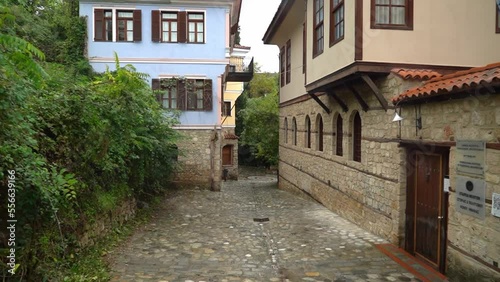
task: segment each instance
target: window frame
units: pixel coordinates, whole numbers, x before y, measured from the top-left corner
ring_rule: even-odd
[[[292,122],[292,145],[298,146],[297,145],[297,124],[296,119],[297,118],[293,117]]]
[[[133,42],[134,36],[134,22],[133,11],[118,9],[116,9],[116,17],[115,21],[116,29],[116,42]],[[125,22],[124,29],[125,27],[124,34],[124,40],[119,40],[119,35],[120,31],[119,24],[120,20]],[[119,13],[132,13],[131,17],[121,17],[120,18]],[[128,38],[128,32],[133,32],[132,33],[132,37],[131,40],[127,40]],[[131,22],[132,26],[132,30],[130,31],[129,31],[128,26],[128,22]]]
[[[206,15],[205,11],[186,11],[186,43],[193,44],[205,44],[206,42]],[[191,32],[189,28],[191,22],[195,23],[195,29],[194,33],[195,37],[195,41],[190,41],[190,40],[189,36]],[[198,24],[196,24],[201,22],[203,25],[203,29],[202,34],[203,40],[202,42],[198,42]],[[191,19],[188,17],[192,14],[198,14],[203,16],[203,20],[195,19]]]
[[[314,0],[313,3],[313,51],[312,53],[314,58],[320,55],[324,52],[324,0]],[[317,30],[321,30],[322,35],[321,40],[322,44],[321,45],[319,44],[319,40]],[[316,22],[317,20],[317,16],[316,16],[320,11],[322,20],[320,22]],[[321,2],[321,7],[317,7],[317,2]],[[318,49],[321,46],[321,50]]]
[[[317,151],[323,152],[324,150],[324,125],[322,116],[319,114],[318,113],[317,120],[317,126],[316,124],[317,130]]]
[[[285,46],[283,46],[280,50],[280,86],[283,87],[286,85],[285,82],[286,64],[286,59]]]
[[[177,103],[178,101],[178,93],[177,84],[175,87],[167,88],[169,89],[162,90],[161,99],[162,101],[161,106],[166,109],[177,109],[178,107]],[[172,88],[175,88],[175,97],[174,99],[172,93]],[[167,100],[168,102],[168,107],[164,107],[164,101]],[[175,100],[176,102],[176,103],[175,107],[172,107],[172,101]],[[166,95],[167,97],[164,96]]]
[[[305,121],[305,143],[305,147],[310,149],[311,147],[311,141],[312,137],[311,130],[311,121],[309,116],[307,114]]]
[[[162,80],[167,80],[171,79],[176,81],[175,87],[177,96],[176,101],[177,105],[176,109],[183,111],[213,111],[213,84],[212,79],[206,78],[183,78],[174,76],[176,77],[170,77],[152,78],[152,89],[155,94],[156,92],[156,97],[161,106],[163,107],[163,97],[165,90],[174,86],[170,86],[163,84]],[[194,95],[196,95],[195,103],[196,107],[189,107],[189,95]],[[200,85],[196,85],[196,81],[201,81]],[[199,97],[197,91],[201,91],[201,97]],[[201,100],[201,108],[198,106]]]
[[[330,47],[343,40],[345,35],[345,1],[343,0],[337,0],[339,1],[336,6],[334,3],[335,0],[331,0],[330,3],[330,37],[329,39],[330,43]],[[342,14],[341,20],[337,23],[335,23],[335,13],[342,8]],[[336,38],[336,27],[341,24],[342,22],[342,36],[338,38]]]
[[[142,10],[140,9],[128,7],[93,7],[93,17],[92,21],[93,25],[93,42],[116,42],[127,43],[142,42]],[[118,26],[118,20],[128,19],[132,21],[132,40],[118,40],[119,29]],[[111,25],[111,32],[112,38],[107,40],[101,39],[107,37],[106,36],[106,21],[110,19]],[[132,12],[132,18],[119,18],[118,15],[119,12]],[[97,33],[98,28],[96,26],[98,21],[101,21],[101,25],[100,32],[102,38],[100,39],[96,39]],[[105,16],[105,12],[111,12],[111,18]],[[98,11],[102,13],[102,18],[98,18],[97,15]]]
[[[289,84],[291,81],[291,40],[289,39],[286,44],[286,76],[286,84]]]
[[[165,43],[179,43],[179,18],[180,14],[179,11],[169,10],[160,10],[160,42]],[[164,40],[164,34],[163,23],[168,21],[169,25],[169,30],[168,32],[169,40]],[[172,29],[171,27],[173,22],[175,22],[177,26],[176,29],[176,40],[174,41],[171,40],[172,34]],[[177,16],[175,20],[171,19],[164,19],[163,16],[165,14],[176,14],[176,17]]]
[[[382,4],[376,4],[376,0],[371,0],[370,19],[371,29],[383,29],[406,30],[413,30],[414,14],[414,0],[405,0],[405,24],[391,24],[393,23],[385,24],[376,24],[376,6],[387,6],[386,4],[380,5]],[[389,0],[389,20],[391,20],[391,7],[393,6],[392,2],[393,0]],[[394,5],[397,6],[401,5]]]
[[[341,115],[339,114],[338,113],[336,120],[335,125],[336,123],[335,136],[335,146],[336,144],[335,150],[335,154],[338,156],[343,156],[343,119]]]
[[[288,142],[288,120],[286,116],[284,119],[284,143],[287,144]]]
[[[359,112],[356,112],[353,117],[352,122],[352,160],[357,162],[361,162],[362,148],[361,150],[362,140],[362,121]]]
[[[497,4],[496,2],[494,3],[496,7],[496,20],[495,24],[496,28],[496,33],[500,33],[500,8]]]
[[[222,115],[225,116],[231,117],[232,116],[231,114],[232,104],[231,106],[231,101],[223,101],[223,104]],[[226,106],[229,104],[229,107]]]

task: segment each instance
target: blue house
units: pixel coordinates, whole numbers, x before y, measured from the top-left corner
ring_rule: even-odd
[[[228,67],[237,29],[242,0],[181,0],[159,1],[152,0],[122,1],[82,0],[80,4],[80,15],[87,18],[87,52],[89,61],[95,71],[101,72],[114,67],[114,52],[118,55],[121,64],[133,64],[138,71],[149,75],[152,89],[156,91],[159,102],[167,109],[176,109],[181,111],[180,124],[177,128],[184,137],[178,144],[180,169],[176,176],[176,181],[194,183],[214,189],[219,189],[222,170],[221,159],[221,151],[224,137],[221,131],[221,114],[225,85],[227,81],[250,81],[253,72],[235,73],[233,68]]]

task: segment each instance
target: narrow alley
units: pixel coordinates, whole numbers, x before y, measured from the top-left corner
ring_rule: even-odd
[[[202,190],[179,190],[170,195],[150,223],[141,230],[137,231],[123,247],[112,254],[113,281],[301,281],[421,281],[376,248],[376,244],[383,244],[387,242],[363,230],[333,213],[314,201],[303,199],[284,191],[278,190],[275,175],[244,176],[242,180],[224,182],[221,193]]]

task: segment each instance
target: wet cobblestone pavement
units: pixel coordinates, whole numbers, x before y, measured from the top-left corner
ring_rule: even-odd
[[[273,175],[256,176],[240,177],[240,181],[228,181],[223,184],[221,192],[198,190],[185,190],[177,191],[168,196],[157,214],[145,228],[136,231],[130,240],[112,254],[112,281],[242,281],[246,282],[255,281],[421,281],[375,248],[374,244],[387,242],[345,220],[313,201],[306,200],[278,189]]]

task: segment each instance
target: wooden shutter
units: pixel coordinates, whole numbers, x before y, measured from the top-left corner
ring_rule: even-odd
[[[339,114],[337,118],[336,135],[336,155],[341,156],[343,156],[343,120],[341,116]]]
[[[356,113],[353,123],[354,123],[353,129],[353,160],[356,161],[361,162],[361,139],[362,127],[361,120],[359,114],[360,113]]]
[[[142,41],[142,11],[140,10],[134,10],[133,13],[133,40],[134,42],[138,42]]]
[[[104,31],[103,33],[104,27],[104,10],[102,9],[95,9],[94,12],[94,41],[100,41],[104,40]]]
[[[179,110],[186,110],[187,106],[186,95],[187,97],[186,88],[186,81],[182,80],[179,80],[177,84],[178,90],[177,88],[178,97],[177,106]]]
[[[153,92],[158,92],[160,89],[160,79],[152,79],[152,88]],[[161,104],[162,100],[162,95],[158,93],[156,96],[156,98]]]
[[[152,33],[151,37],[153,42],[160,42],[160,11],[158,10],[153,10],[152,13],[151,18],[152,28],[151,26]]]
[[[185,11],[178,13],[178,42],[181,43],[186,43],[187,39],[187,22],[186,24],[187,19],[187,15]]]
[[[212,88],[212,81],[211,79],[208,79],[204,80],[203,102],[203,110],[207,111],[211,111],[212,109],[212,97],[213,93]]]

